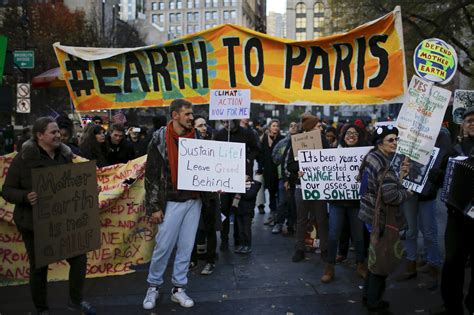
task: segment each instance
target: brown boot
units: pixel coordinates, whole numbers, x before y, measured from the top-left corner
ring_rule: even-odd
[[[399,281],[404,281],[415,278],[417,275],[416,265],[416,261],[409,261],[408,259],[406,267],[406,271],[400,275],[396,277],[395,278],[396,281],[401,282]]]
[[[438,282],[440,271],[438,266],[430,265],[428,266],[430,267],[429,274],[429,279],[427,283],[427,289],[430,290],[436,290],[438,287]]]
[[[365,279],[367,276],[368,272],[367,267],[365,263],[360,262],[358,263],[357,264],[356,273],[363,279]]]
[[[324,283],[328,283],[332,282],[334,277],[335,271],[335,265],[333,264],[327,263],[325,269],[324,274],[321,279],[321,282]]]

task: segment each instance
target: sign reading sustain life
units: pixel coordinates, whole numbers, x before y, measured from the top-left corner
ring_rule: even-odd
[[[261,103],[311,105],[384,104],[401,102],[406,88],[403,35],[400,7],[397,7],[393,12],[345,33],[308,41],[297,41],[269,36],[237,25],[225,24],[161,44],[134,48],[101,48],[64,46],[57,43],[53,44],[63,76],[76,109],[80,111],[108,109],[168,106],[175,98],[184,98],[195,104],[209,104],[211,90],[239,89],[251,91],[252,101]]]
[[[211,90],[209,114],[209,120],[224,120],[241,119],[250,118],[250,90]]]
[[[414,55],[414,67],[417,75],[424,79],[435,83],[446,84],[453,78],[456,72],[458,61],[456,52],[453,47],[442,40],[435,38],[425,39],[416,47]]]
[[[305,200],[355,200],[360,199],[359,191],[360,185],[356,180],[362,160],[372,147],[359,147],[355,148],[342,148],[318,150],[299,150],[298,155],[299,169],[305,173],[301,178],[301,183],[303,198]]]
[[[196,191],[210,191],[214,192],[219,191],[241,193],[245,193],[245,177],[246,155],[245,144],[241,143],[213,141],[183,138],[179,138],[178,179],[178,189]]]
[[[448,90],[440,88],[414,75],[408,90],[409,96],[402,107],[396,122],[396,126],[399,131],[399,139],[396,152],[406,156],[420,164],[427,165],[430,159],[437,138],[441,128],[441,124],[452,93]]]
[[[38,192],[38,202],[33,208],[33,224],[35,235],[34,245],[35,249],[35,263],[38,268],[60,260],[76,256],[100,248],[101,244],[98,198],[95,161],[32,169],[33,191]]]

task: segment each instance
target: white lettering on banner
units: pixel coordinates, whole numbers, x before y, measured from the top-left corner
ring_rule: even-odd
[[[211,90],[210,99],[210,103],[209,114],[210,112],[209,120],[222,120],[241,119],[250,118],[250,90]]]
[[[360,165],[364,157],[372,147],[358,147],[356,148],[344,148],[317,150],[302,150],[298,151],[298,155],[299,169],[305,173],[301,178],[301,183],[303,198],[305,200],[355,200],[360,199],[359,192],[360,186],[356,179],[359,172]]]
[[[179,145],[178,174],[178,189],[182,190],[203,191],[217,191],[243,193],[245,192],[245,169],[246,157],[245,144],[241,143],[212,141],[183,138],[179,138]]]

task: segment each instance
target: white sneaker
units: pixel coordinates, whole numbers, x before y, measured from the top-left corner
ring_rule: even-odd
[[[175,293],[173,293],[173,288],[171,292],[172,293],[171,298],[172,301],[178,303],[183,307],[189,308],[194,306],[194,301],[185,293],[184,289],[180,288],[179,287]]]
[[[158,287],[149,287],[147,291],[146,296],[143,302],[143,307],[144,309],[149,310],[155,308],[156,302],[159,296],[159,292],[157,288]]]
[[[209,263],[207,263],[201,272],[201,275],[208,275],[212,274],[214,269],[215,269],[215,264]]]

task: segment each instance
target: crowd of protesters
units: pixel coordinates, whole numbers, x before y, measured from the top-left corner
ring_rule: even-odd
[[[338,124],[324,121],[310,113],[303,114],[299,120],[289,121],[288,130],[283,130],[279,120],[271,119],[265,125],[253,124],[248,119],[224,121],[215,129],[201,116],[193,116],[192,103],[177,99],[170,105],[170,121],[163,117],[157,118],[153,129],[148,133],[138,126],[115,124],[106,130],[99,119],[84,127],[80,140],[75,137],[71,122],[66,119],[48,120],[33,126],[32,139],[28,140],[28,130],[23,133],[24,139],[19,155],[13,162],[4,187],[3,197],[16,205],[15,216],[29,212],[37,199],[31,193],[31,180],[21,172],[21,163],[28,163],[28,159],[42,159],[45,165],[69,163],[71,153],[96,161],[98,167],[127,162],[148,153],[145,176],[146,210],[151,222],[160,225],[147,279],[148,289],[142,306],[146,309],[155,308],[166,267],[176,245],[176,252],[173,268],[171,299],[184,307],[194,307],[194,302],[185,292],[188,270],[195,268],[201,258],[206,261],[200,274],[210,276],[215,269],[218,257],[217,248],[221,251],[232,249],[237,255],[250,255],[252,251],[252,226],[255,215],[265,214],[269,208],[268,218],[264,223],[272,226],[271,233],[294,237],[295,249],[293,257],[288,257],[289,263],[303,263],[307,251],[308,226],[316,226],[318,242],[317,251],[325,267],[321,271],[321,282],[328,285],[336,278],[335,265],[348,259],[348,248],[354,247],[356,274],[365,280],[362,300],[370,311],[384,311],[391,305],[383,298],[388,274],[368,263],[370,241],[390,232],[389,225],[396,233],[403,232],[406,251],[406,271],[395,279],[401,281],[416,277],[418,272],[427,272],[431,278],[427,289],[436,290],[440,286],[445,308],[438,314],[463,314],[464,265],[473,259],[474,219],[464,214],[466,207],[472,207],[473,194],[472,179],[468,179],[464,188],[464,203],[447,200],[448,220],[446,232],[446,258],[442,257],[438,239],[436,209],[438,192],[442,185],[449,157],[465,155],[467,163],[474,163],[474,110],[471,106],[464,114],[460,137],[452,143],[452,137],[446,128],[441,129],[436,144],[440,151],[428,175],[427,188],[423,193],[415,193],[402,185],[401,180],[409,175],[412,162],[405,158],[397,171],[391,162],[398,144],[398,129],[390,124],[368,129],[361,119]],[[291,135],[320,130],[322,149],[373,146],[359,167],[360,200],[317,201],[303,200],[300,178],[304,175],[294,157]],[[244,143],[246,148],[246,193],[181,191],[177,189],[178,137]],[[31,274],[30,283],[35,304],[39,311],[47,309],[44,292],[46,268]],[[93,315],[93,307],[82,299],[82,281],[78,275],[71,275],[71,306]],[[24,239],[28,254],[33,254],[31,225],[15,218]],[[470,313],[474,313],[474,281],[471,281],[468,294],[464,302]],[[425,256],[420,256],[417,241],[420,230],[423,236]],[[83,270],[83,256],[71,259],[70,265]],[[60,157],[51,155],[54,150],[60,150]],[[61,145],[54,143],[54,136],[61,140]],[[47,135],[53,128],[55,135]],[[261,199],[268,195],[268,203]],[[34,271],[34,260],[29,261]],[[39,156],[31,157],[30,151]]]

